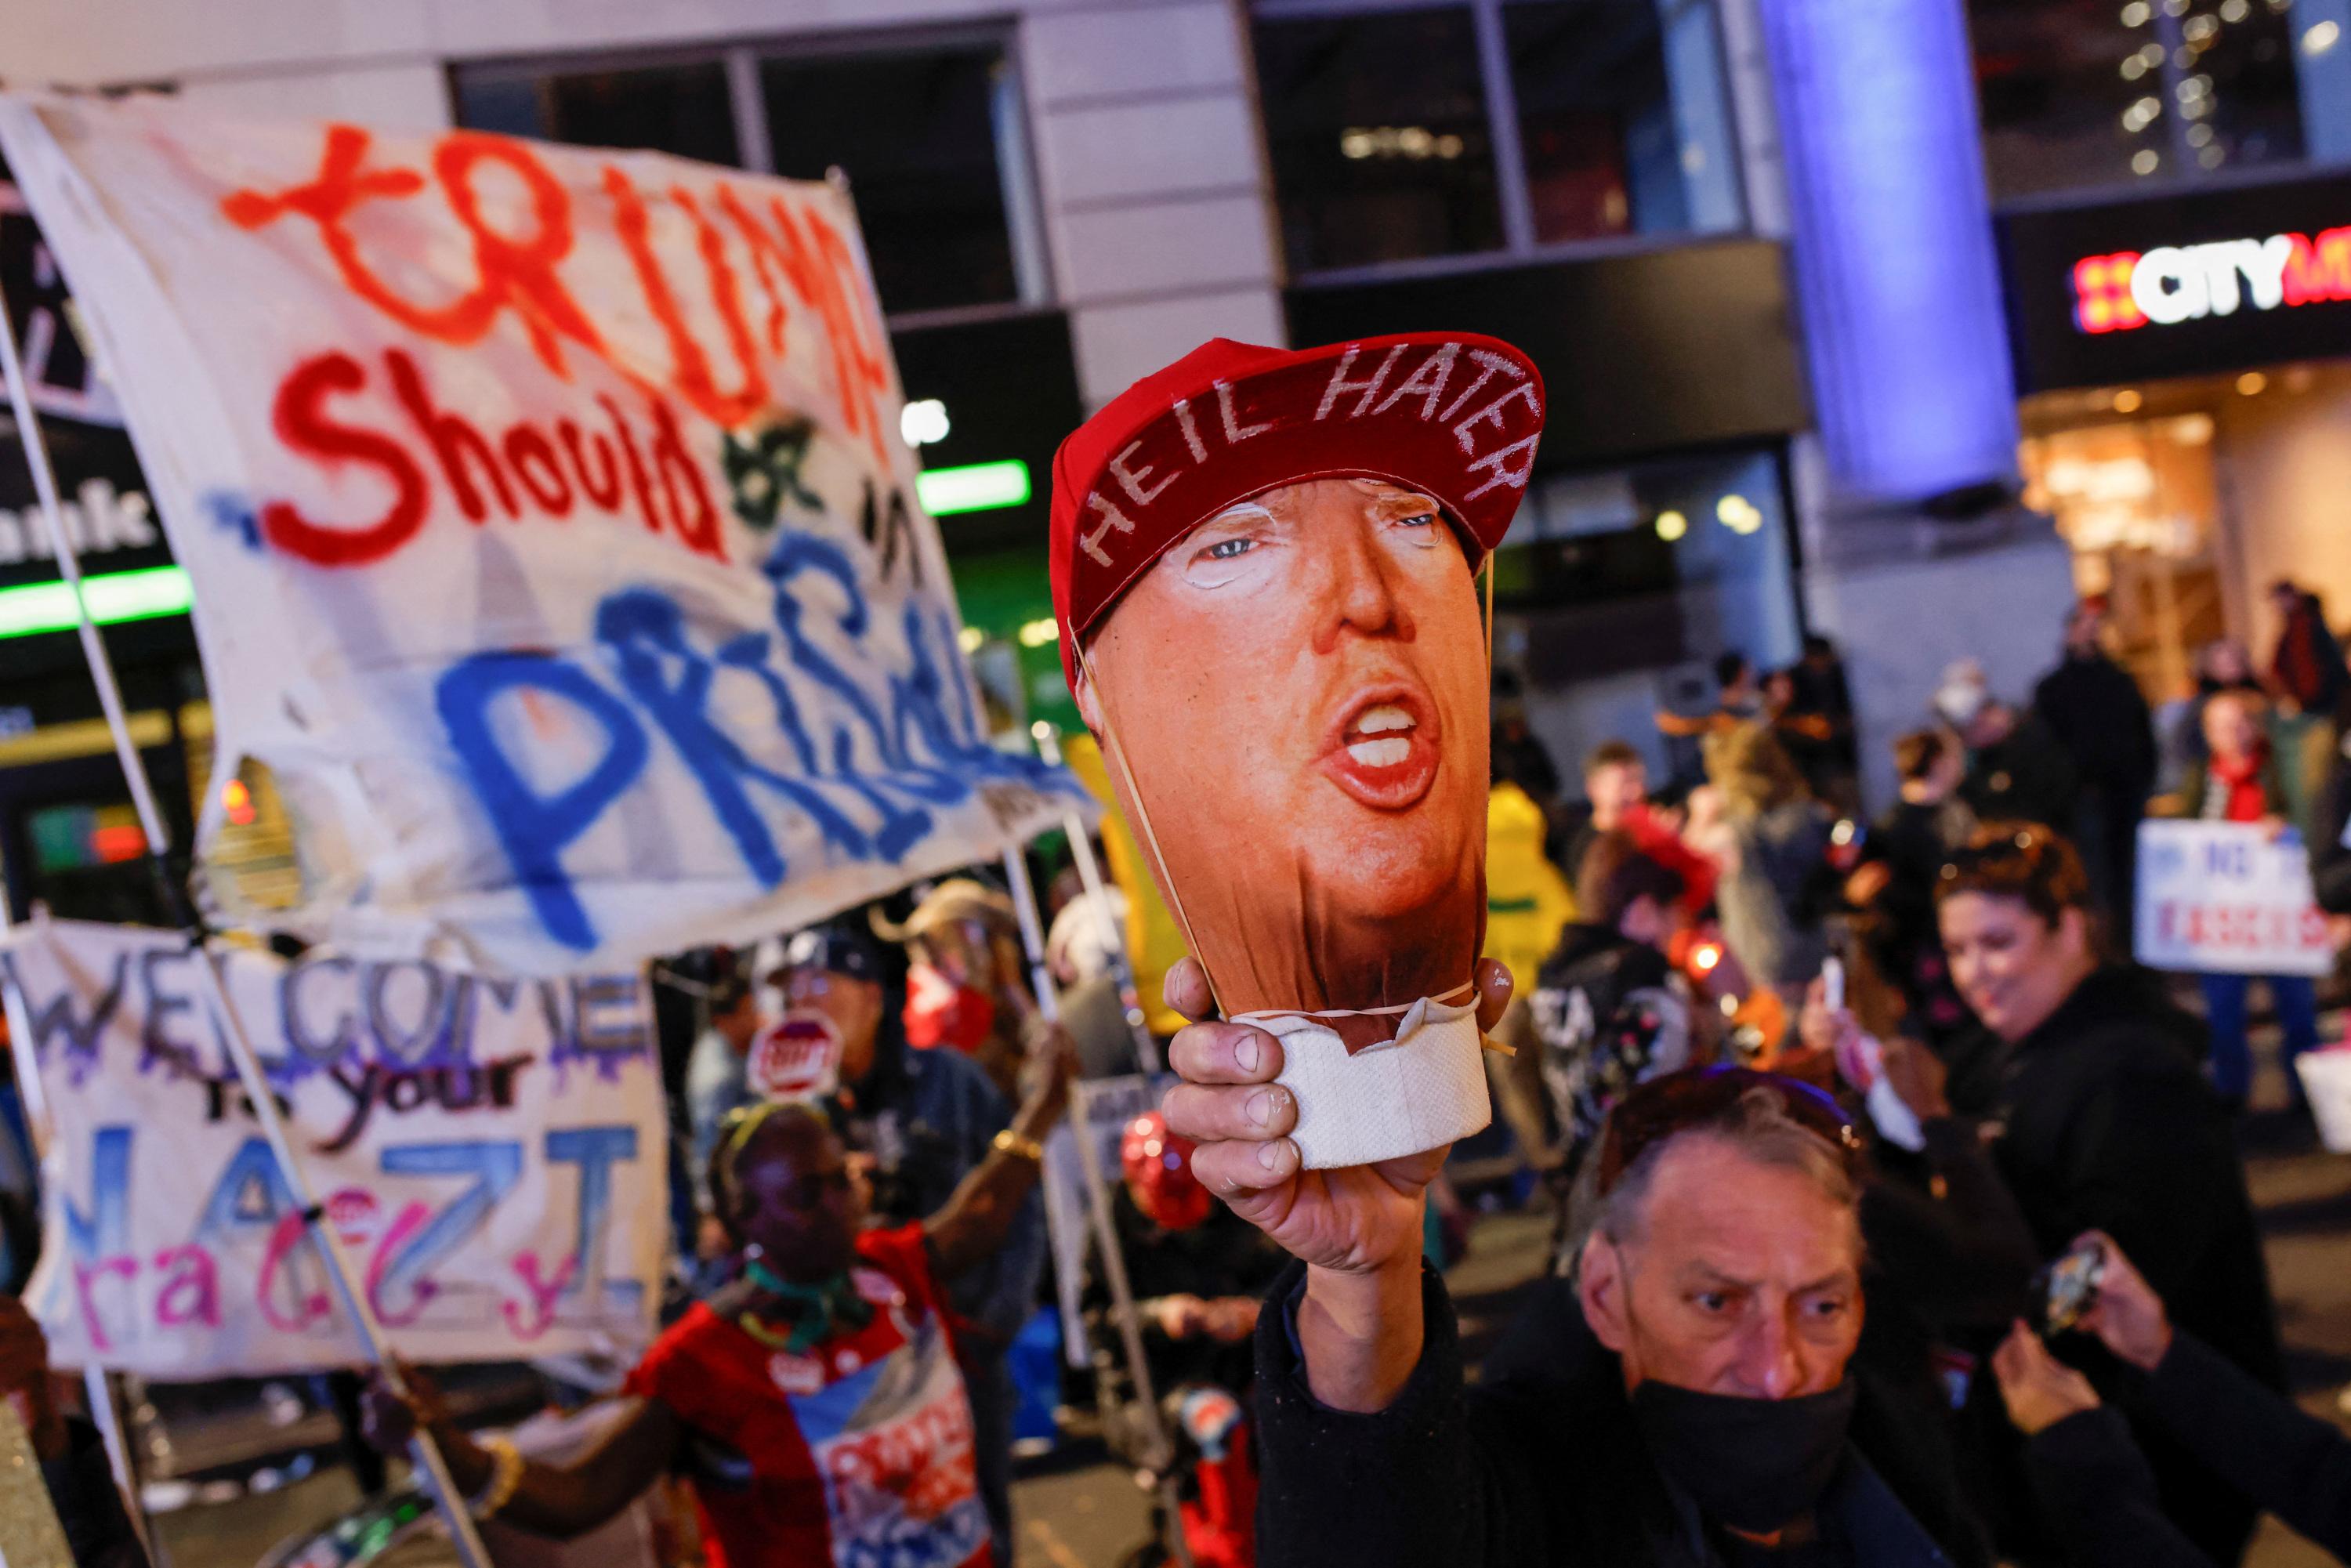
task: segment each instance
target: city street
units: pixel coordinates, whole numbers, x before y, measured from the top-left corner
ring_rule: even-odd
[[[2351,1240],[2351,1159],[2320,1152],[2307,1126],[2274,1109],[2283,1100],[2283,1080],[2266,1053],[2254,1112],[2246,1127],[2248,1170],[2262,1219],[2295,1394],[2305,1408],[2351,1427],[2337,1397],[2351,1383],[2351,1272],[2341,1261]],[[1113,1568],[1148,1533],[1147,1500],[1121,1466],[1075,1454],[1034,1463],[1014,1490],[1019,1532],[1018,1568]],[[243,1568],[287,1534],[331,1517],[357,1500],[347,1473],[335,1469],[268,1495],[165,1515],[161,1534],[174,1568]],[[1472,1350],[1506,1322],[1519,1292],[1539,1269],[1550,1225],[1546,1215],[1525,1213],[1491,1215],[1477,1224],[1468,1255],[1449,1275]],[[2249,1568],[2323,1568],[2332,1560],[2274,1521],[2266,1520],[2246,1563]]]

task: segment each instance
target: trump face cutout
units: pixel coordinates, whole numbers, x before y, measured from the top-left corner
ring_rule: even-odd
[[[1253,1022],[1280,1040],[1303,1165],[1343,1167],[1439,1147],[1489,1120],[1471,979],[1483,929],[1489,671],[1473,568],[1502,540],[1531,476],[1544,412],[1541,377],[1520,350],[1474,334],[1422,332],[1288,351],[1217,340],[1127,389],[1063,442],[1055,460],[1050,561],[1065,670],[1110,761],[1113,786],[1227,1016]]]
[[[1225,508],[1166,550],[1123,594],[1092,637],[1078,695],[1089,723],[1113,735],[1126,767],[1117,784],[1132,820],[1145,821],[1196,946],[1228,1012],[1383,1009],[1457,992],[1469,978],[1482,933],[1488,728],[1486,646],[1474,578],[1461,541],[1434,497],[1384,480],[1343,476],[1288,484]]]

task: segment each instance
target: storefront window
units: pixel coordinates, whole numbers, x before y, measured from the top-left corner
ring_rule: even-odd
[[[2108,601],[2120,656],[2156,698],[2166,698],[2189,686],[2197,651],[2227,633],[2218,540],[2220,505],[2213,455],[2216,422],[2209,413],[2192,410],[2157,418],[2089,423],[2032,435],[2020,449],[2028,507],[2052,516],[2073,554],[2077,591]],[[2067,407],[2105,394],[2073,394],[2040,400],[2043,418],[2062,418]]]
[[[1714,14],[1704,0],[1462,0],[1415,8],[1358,9],[1356,0],[1258,0],[1254,32],[1259,83],[1289,261],[1294,274],[1452,256],[1516,254],[1622,235],[1729,231],[1743,222]]]
[[[521,77],[490,77],[470,82],[459,77],[458,120],[468,127],[581,145],[661,151],[705,162],[740,166],[742,155],[729,107],[723,63],[713,61]]]
[[[816,179],[836,165],[847,172],[883,301],[894,311],[915,311],[1019,297],[995,128],[1000,95],[1010,92],[1000,48],[974,48],[808,59],[780,57],[761,61],[759,79],[776,173]]]
[[[1740,653],[1765,670],[1792,664],[1802,653],[1802,635],[1780,454],[1765,449],[1666,459],[1594,473],[1539,477],[1495,558],[1496,664],[1520,677],[1541,735],[1563,760],[1614,735],[1656,747],[1661,776],[1693,777],[1698,762],[1695,747],[1668,747],[1658,738],[1654,716],[1661,707],[1701,712],[1714,701],[1710,663],[1723,653]]]
[[[1995,200],[2107,183],[2194,178],[2231,169],[2299,160],[2342,110],[2323,72],[2314,69],[2312,92],[2297,78],[2297,31],[2286,0],[1972,0],[1971,14],[1988,172]],[[2299,51],[2316,59],[2333,47],[2335,35],[2314,28]]]
[[[1459,6],[1367,16],[1259,21],[1256,29],[1258,68],[1286,246],[1292,268],[1304,271],[1499,248],[1503,230],[1472,15]]]
[[[893,315],[997,304],[1045,302],[1043,246],[1033,241],[1018,90],[1001,42],[987,39],[802,53],[751,45],[640,63],[505,63],[461,66],[453,74],[457,119],[468,127],[587,145],[646,149],[799,178],[819,178],[836,166],[849,177],[883,307]]]

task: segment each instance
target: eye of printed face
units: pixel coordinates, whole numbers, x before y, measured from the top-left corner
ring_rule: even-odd
[[[1262,580],[1271,569],[1277,545],[1287,541],[1291,528],[1263,504],[1252,502],[1235,506],[1206,523],[1166,558],[1187,585],[1208,590]]]

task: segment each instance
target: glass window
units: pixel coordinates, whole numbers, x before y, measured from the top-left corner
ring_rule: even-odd
[[[1503,13],[1534,238],[1540,244],[1633,234],[1725,228],[1737,223],[1734,154],[1719,86],[1719,68],[1711,13],[1701,5],[1662,7],[1652,0],[1542,0],[1508,5]],[[1673,68],[1669,70],[1667,12],[1675,10]]]
[[[1662,708],[1692,713],[1711,707],[1716,688],[1708,666],[1721,653],[1738,652],[1765,669],[1786,667],[1801,656],[1802,638],[1782,456],[1776,449],[1747,449],[1644,462],[1614,470],[1539,476],[1495,557],[1495,664],[1519,677],[1533,727],[1558,759],[1579,758],[1604,738],[1627,737],[1648,751],[1656,778],[1688,783],[1701,775],[1696,741],[1660,738],[1654,716]]]
[[[1996,200],[2105,183],[2198,176],[2223,168],[2300,159],[2304,152],[2302,109],[2284,0],[1971,0],[1973,39],[1989,180]]]
[[[1293,274],[1490,251],[1523,255],[1539,247],[1625,235],[1737,229],[1744,215],[1712,0],[1460,0],[1405,9],[1350,10],[1346,0],[1259,0],[1254,32],[1259,83],[1289,261]]]
[[[758,73],[777,172],[810,179],[837,165],[847,173],[874,268],[880,296],[893,312],[1013,300],[1019,297],[995,129],[999,112],[1018,113],[999,48],[763,59]]]
[[[1254,29],[1259,87],[1289,263],[1299,272],[1500,248],[1503,230],[1474,20],[1465,6],[1355,16],[1259,19]]]
[[[528,76],[458,77],[458,121],[468,127],[581,145],[663,152],[705,162],[739,166],[743,162],[723,62],[712,61]]]
[[[1013,180],[1027,178],[1019,155],[1020,105],[1000,44],[944,41],[937,46],[780,55],[742,47],[691,59],[565,68],[507,64],[458,68],[453,76],[457,118],[463,126],[583,145],[655,150],[721,164],[765,168],[796,178],[820,178],[837,166],[850,180],[883,305],[892,314],[1043,299],[1047,293],[1040,245],[1017,246]],[[757,79],[758,102],[736,100],[731,84]],[[740,139],[764,126],[768,145],[745,147]]]

